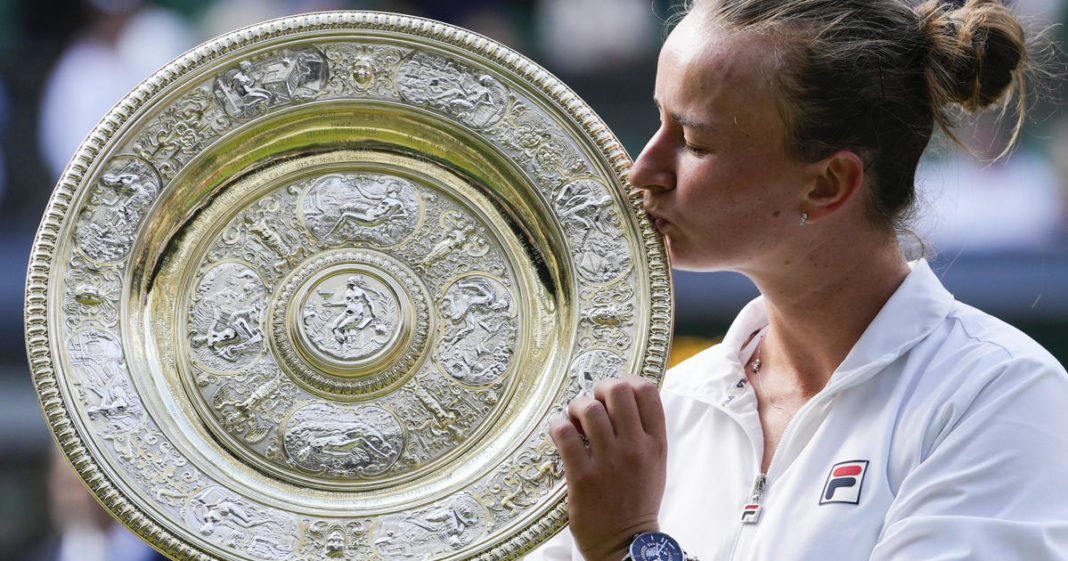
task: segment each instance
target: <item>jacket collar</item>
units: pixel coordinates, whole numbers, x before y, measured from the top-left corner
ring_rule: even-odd
[[[912,270],[869,325],[833,375],[827,387],[838,388],[861,381],[902,355],[936,328],[948,315],[954,302],[953,296],[944,288],[926,261],[921,259],[909,264]],[[711,404],[722,405],[741,393],[739,382],[743,378],[741,350],[752,335],[769,323],[763,295],[746,304],[731,325],[722,342],[674,368],[666,378],[665,387]]]
[[[874,364],[885,365],[900,357],[939,326],[949,314],[955,301],[952,295],[943,286],[926,261],[921,259],[910,263],[912,271],[906,278],[872,321],[836,371],[834,377],[869,368]]]

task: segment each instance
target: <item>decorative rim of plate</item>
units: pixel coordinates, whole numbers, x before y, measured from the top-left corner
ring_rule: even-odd
[[[552,101],[572,119],[604,155],[622,185],[627,185],[626,175],[632,161],[612,133],[588,105],[556,77],[526,57],[491,39],[441,22],[399,14],[358,11],[309,13],[279,18],[240,29],[201,44],[160,69],[129,93],[98,123],[76,151],[57,184],[36,235],[28,266],[24,318],[24,327],[29,363],[38,399],[54,439],[93,495],[121,522],[155,548],[179,560],[213,561],[220,559],[183,540],[148,516],[143,508],[126,496],[90,453],[63,400],[52,349],[54,326],[49,324],[49,287],[59,236],[65,222],[74,219],[68,212],[90,169],[124,125],[142,109],[181,78],[234,51],[264,42],[312,32],[358,30],[402,33],[456,47],[499,64]],[[669,356],[674,303],[671,291],[671,270],[659,235],[645,214],[633,189],[627,197],[638,220],[649,276],[649,334],[642,358],[636,363],[641,373],[660,380]],[[485,561],[512,559],[532,549],[562,529],[566,523],[566,495],[549,507],[545,514],[474,558]]]

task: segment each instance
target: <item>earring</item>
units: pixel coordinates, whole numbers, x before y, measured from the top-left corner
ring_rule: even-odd
[[[806,225],[808,220],[808,214],[807,212],[803,212],[800,217],[799,225],[800,224],[802,226]]]

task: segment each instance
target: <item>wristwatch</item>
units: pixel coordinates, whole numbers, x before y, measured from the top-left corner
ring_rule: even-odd
[[[622,561],[696,561],[695,559],[685,554],[676,540],[667,534],[659,532],[642,532],[633,537],[627,553]]]

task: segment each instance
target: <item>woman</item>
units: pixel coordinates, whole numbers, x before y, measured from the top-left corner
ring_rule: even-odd
[[[660,55],[654,96],[662,123],[631,169],[630,182],[643,191],[645,208],[666,240],[675,267],[691,270],[730,270],[744,273],[763,295],[743,309],[723,341],[669,372],[660,397],[653,385],[635,377],[598,384],[592,398],[577,398],[550,431],[564,462],[569,488],[570,530],[533,555],[550,559],[674,559],[675,544],[704,561],[743,560],[1068,559],[1068,376],[1054,358],[1020,332],[951,298],[923,260],[908,264],[896,238],[914,199],[913,172],[936,123],[945,128],[955,108],[976,111],[1010,103],[1026,63],[1023,32],[1014,17],[997,1],[969,0],[962,5],[866,0],[698,0],[667,40]]]

